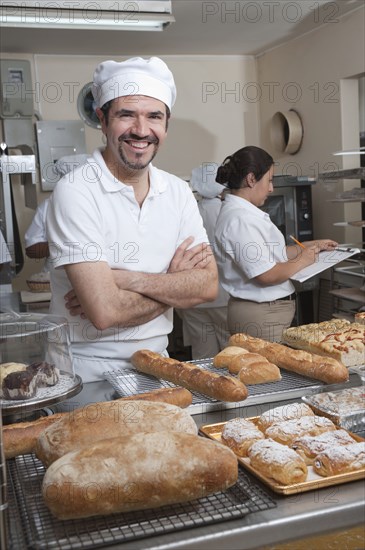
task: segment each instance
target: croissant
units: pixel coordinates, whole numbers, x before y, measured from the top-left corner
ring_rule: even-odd
[[[307,479],[308,470],[304,461],[293,449],[269,439],[257,441],[249,448],[248,453],[251,466],[263,475],[267,477],[272,478],[283,485],[289,485],[302,482]]]
[[[240,418],[236,418],[229,421],[224,425],[221,436],[222,442],[232,449],[235,453],[237,455],[241,457],[246,457],[249,447],[256,441],[260,439],[264,439],[264,435],[256,426],[253,422]]]
[[[346,446],[331,447],[318,454],[314,461],[313,466],[314,471],[320,475],[326,477],[359,470],[365,467],[365,442],[357,442]]]
[[[336,427],[332,421],[325,417],[313,416],[304,416],[303,418],[284,421],[270,426],[265,432],[265,436],[285,445],[292,445],[295,439],[304,435],[309,435],[314,436],[328,431],[332,431],[336,430]]]
[[[278,422],[293,419],[298,419],[304,416],[314,416],[314,412],[312,410],[307,404],[303,403],[290,403],[292,404],[285,405],[271,409],[265,412],[259,417],[257,425],[263,431],[273,424]]]
[[[323,433],[317,436],[303,436],[293,442],[292,448],[305,460],[306,464],[312,464],[317,455],[321,452],[331,447],[348,445],[354,443],[355,441],[347,431],[342,429]]]

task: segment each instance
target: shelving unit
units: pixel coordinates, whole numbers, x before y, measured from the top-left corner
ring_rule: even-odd
[[[332,313],[333,317],[338,317],[345,318],[352,322],[354,319],[354,314],[365,306],[365,262],[360,260],[356,262],[354,260],[350,265],[343,267],[336,267],[332,268],[329,294],[333,297],[332,307]]]
[[[332,317],[346,318],[350,321],[354,321],[354,313],[365,307],[365,250],[361,249],[360,254],[341,263],[331,269],[329,294],[332,296]],[[323,173],[319,174],[318,181],[328,182],[343,179],[356,179],[365,180],[365,167],[358,167],[360,168],[346,169]],[[358,189],[350,191],[345,191],[335,198],[327,200],[330,202],[365,202],[365,190],[362,184]]]

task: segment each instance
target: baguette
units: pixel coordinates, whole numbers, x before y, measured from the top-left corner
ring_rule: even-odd
[[[137,370],[169,381],[187,388],[192,391],[196,391],[218,400],[233,402],[241,401],[247,398],[248,392],[244,384],[238,380],[230,376],[225,376],[210,372],[193,364],[185,363],[180,362],[174,359],[163,357],[157,353],[147,350],[141,350],[134,353],[131,358],[131,362]]]
[[[299,350],[293,349],[277,343],[268,342],[261,339],[252,337],[242,333],[238,333],[230,337],[229,345],[242,347],[248,351],[255,353],[259,353],[271,361],[279,367],[299,374],[331,384],[344,382],[348,380],[349,376],[348,369],[341,363],[335,359]]]
[[[220,443],[189,434],[168,432],[134,434],[128,437],[109,439],[98,442],[82,450],[68,453],[52,464],[45,474],[42,487],[42,492],[46,505],[57,518],[64,520],[153,508],[196,499],[216,492],[225,490],[237,481],[238,473],[237,459],[232,451]]]
[[[20,455],[30,453],[34,451],[35,445],[38,438],[44,430],[62,418],[66,413],[59,413],[44,417],[42,417],[33,421],[25,422],[21,422],[9,425],[4,425],[2,430],[3,442],[3,446],[5,459],[9,459]]]
[[[65,415],[71,413],[56,413],[33,421],[16,423],[3,426],[3,443],[5,458],[8,459],[24,454],[30,453],[34,451],[37,439],[46,428]],[[169,403],[184,408],[188,406],[192,403],[192,394],[185,388],[178,387],[174,388],[163,388],[140,394],[134,396],[119,398],[118,401],[141,400],[155,401]]]
[[[91,441],[96,442],[104,439],[124,436],[142,432],[159,432],[167,430],[197,434],[197,427],[193,419],[186,410],[170,404],[139,400],[135,401],[118,401],[104,402],[89,405],[81,409],[76,410],[64,416],[57,422],[45,429],[36,442],[35,452],[38,458],[47,466],[68,452],[89,446]]]
[[[190,391],[185,388],[181,387],[176,387],[174,388],[164,388],[153,390],[148,392],[127,397],[119,398],[118,401],[121,400],[125,401],[134,400],[144,400],[158,402],[163,402],[175,405],[181,408],[185,408],[192,404],[192,395]]]

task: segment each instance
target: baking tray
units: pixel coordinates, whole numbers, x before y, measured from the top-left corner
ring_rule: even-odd
[[[60,374],[59,380],[55,385],[39,388],[38,387],[36,396],[30,399],[22,400],[8,400],[0,399],[0,407],[4,416],[12,414],[16,414],[38,410],[50,405],[57,403],[74,396],[80,392],[83,386],[82,384],[82,380],[78,375],[72,376]]]
[[[365,468],[358,471],[331,476],[325,478],[319,475],[314,472],[312,466],[308,466],[308,477],[305,482],[289,485],[281,485],[274,480],[263,475],[257,470],[251,466],[249,458],[238,457],[239,463],[247,470],[276,493],[283,495],[291,495],[327,487],[365,478]],[[200,427],[200,433],[211,439],[221,442],[221,433],[226,422],[221,422]],[[364,439],[353,433],[349,432],[352,437],[357,441],[364,441]],[[256,422],[259,417],[251,417],[246,419]]]
[[[310,391],[315,391],[327,385],[323,382],[281,369],[282,380],[278,381],[248,386],[249,395],[246,400],[238,402],[226,402],[218,401],[197,392],[192,392],[193,396],[192,404],[186,409],[193,415],[218,410],[236,408],[242,406],[248,406],[277,401],[300,398]],[[103,373],[104,377],[108,380],[120,397],[127,397],[161,388],[177,387],[170,382],[139,372],[132,368],[126,368],[122,370]],[[213,366],[213,359],[198,360],[190,362],[215,373],[230,375],[226,369],[218,369]]]
[[[32,453],[7,460],[7,475],[9,482],[9,500],[13,521],[9,521],[10,533],[10,541],[14,550],[45,549],[60,550],[91,549],[118,544],[118,549],[122,543],[130,541],[140,541],[138,548],[144,548],[143,539],[164,534],[223,522],[241,518],[251,513],[277,507],[276,503],[265,488],[253,482],[250,476],[240,468],[237,483],[227,490],[193,501],[147,510],[83,519],[63,521],[54,518],[43,501],[41,490],[45,469],[42,463]],[[20,533],[25,542],[24,547],[19,537]],[[14,523],[19,516],[20,522]]]
[[[360,431],[365,429],[365,386],[361,385],[361,386],[330,391],[324,389],[317,393],[303,396],[302,400],[312,408],[315,413],[329,418],[337,425],[345,429],[355,431]],[[352,410],[344,406],[342,407],[335,401],[331,402],[331,398],[336,399],[337,395],[345,394],[353,396],[355,392],[359,392],[359,400],[358,405],[353,405]],[[329,397],[327,403],[320,403],[318,399],[320,395],[325,395]]]

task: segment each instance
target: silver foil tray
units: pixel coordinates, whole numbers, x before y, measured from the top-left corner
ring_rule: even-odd
[[[199,414],[217,410],[236,408],[242,406],[249,406],[258,404],[299,398],[308,393],[308,390],[316,390],[326,386],[323,382],[309,378],[281,369],[282,379],[279,381],[248,386],[249,395],[246,400],[238,402],[223,402],[215,400],[205,395],[196,392],[192,392],[193,396],[192,404],[186,409],[192,414]],[[176,387],[172,383],[139,372],[133,369],[128,368],[115,372],[105,372],[104,376],[110,383],[120,397],[127,397],[161,388]],[[212,372],[220,374],[229,374],[225,369],[217,369],[213,367],[213,359],[198,360],[191,362]]]

